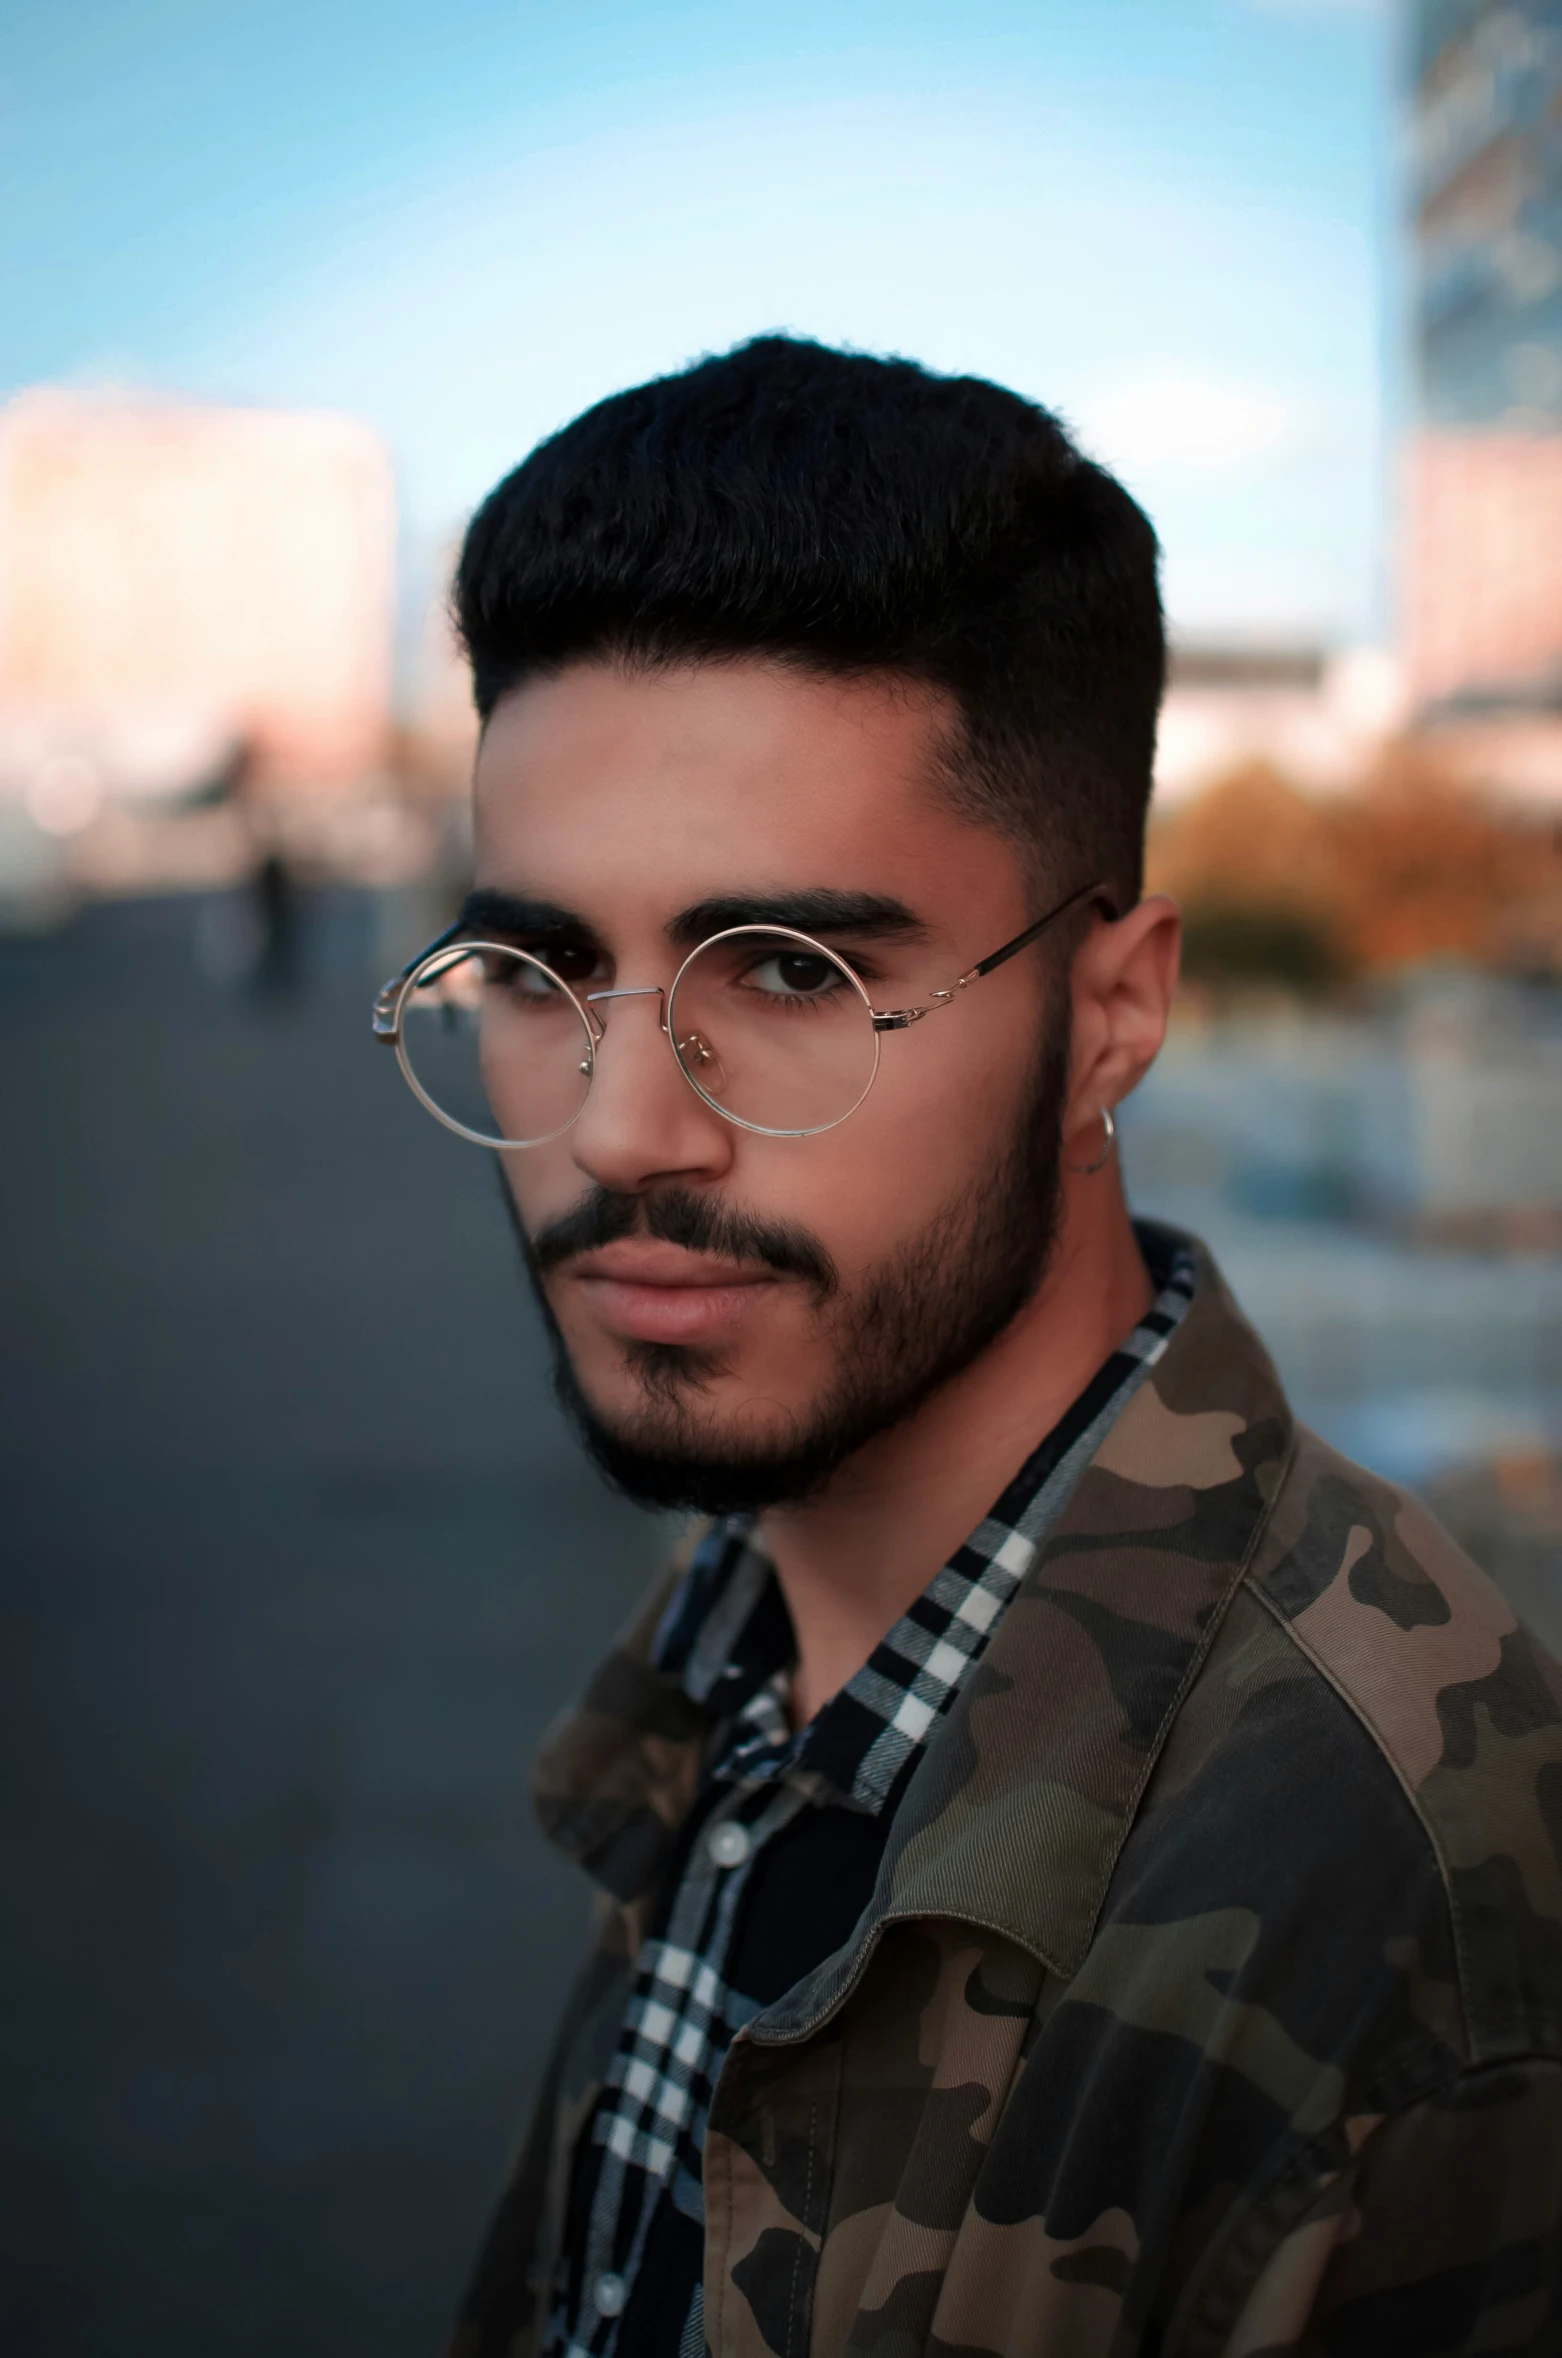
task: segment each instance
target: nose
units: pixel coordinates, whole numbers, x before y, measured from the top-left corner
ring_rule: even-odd
[[[586,994],[603,1024],[588,1100],[568,1135],[576,1163],[588,1176],[614,1193],[635,1193],[666,1178],[697,1179],[718,1177],[729,1168],[738,1134],[691,1089],[672,1054],[665,1019],[665,992],[655,985]],[[655,1008],[626,1006],[610,1013],[601,1001],[654,1000]]]

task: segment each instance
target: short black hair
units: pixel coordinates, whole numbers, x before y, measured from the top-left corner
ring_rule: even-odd
[[[511,688],[593,656],[648,663],[764,655],[835,675],[896,674],[947,693],[962,719],[944,767],[962,806],[1039,854],[1059,885],[1106,880],[1128,901],[1137,896],[1165,658],[1156,537],[1145,515],[1113,476],[1083,456],[1051,413],[994,384],[786,337],[766,336],[599,403],[540,445],[480,506],[467,533],[455,580],[455,611],[483,721]]]

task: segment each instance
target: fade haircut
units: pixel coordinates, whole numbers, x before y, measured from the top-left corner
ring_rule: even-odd
[[[1112,475],[1082,456],[1051,413],[994,384],[779,336],[767,336],[599,403],[539,446],[481,505],[467,533],[456,576],[455,612],[484,722],[508,691],[583,658],[650,665],[759,656],[842,677],[890,674],[943,691],[960,716],[941,763],[942,783],[968,815],[1003,831],[1058,889],[1102,879],[1126,906],[1137,897],[1165,656],[1155,532]]]

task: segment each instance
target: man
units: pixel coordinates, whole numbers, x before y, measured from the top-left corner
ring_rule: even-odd
[[[540,1763],[543,1823],[598,1884],[603,1923],[456,2335],[462,2358],[537,2351],[603,2358],[875,2358],[1562,2350],[1557,2228],[1562,2206],[1562,1678],[1425,1512],[1294,1424],[1272,1366],[1197,1242],[1129,1220],[1111,1115],[1159,1050],[1177,966],[1177,913],[1139,885],[1163,651],[1153,532],[1130,499],[1039,410],[990,385],[769,338],[602,404],[534,453],[479,511],[461,559],[457,601],[484,727],[476,774],[477,885],[459,926],[380,997],[376,1022],[434,1112],[499,1153],[569,1404],[598,1461],[632,1495],[713,1518],[687,1569],[660,1586]]]

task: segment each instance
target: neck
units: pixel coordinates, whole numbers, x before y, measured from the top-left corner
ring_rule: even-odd
[[[1098,1174],[1065,1179],[1058,1237],[1043,1283],[1029,1304],[971,1367],[945,1385],[906,1422],[874,1438],[841,1469],[818,1499],[766,1513],[760,1530],[791,1614],[799,1650],[792,1713],[801,1726],[848,1680],[981,1520],[1022,1464],[1149,1308],[1153,1295],[1114,1166]]]

